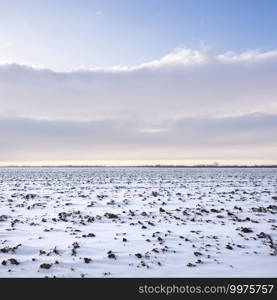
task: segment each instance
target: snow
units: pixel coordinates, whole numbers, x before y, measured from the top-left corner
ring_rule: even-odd
[[[277,169],[271,168],[111,168],[106,167],[84,168],[59,167],[23,168],[0,168],[0,277],[182,277],[277,277],[276,215],[277,203]]]

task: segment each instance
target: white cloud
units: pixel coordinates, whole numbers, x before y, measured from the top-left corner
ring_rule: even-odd
[[[5,41],[3,44],[5,47],[10,48],[14,46],[14,43],[11,41]]]
[[[238,55],[228,53],[220,55],[186,49],[178,49],[158,60],[131,67],[116,67],[105,69],[84,69],[76,71],[61,73],[29,66],[13,64],[1,64],[0,69],[0,114],[4,115],[9,111],[15,111],[18,116],[34,118],[55,119],[91,120],[113,118],[131,118],[150,119],[154,122],[166,119],[200,115],[219,116],[247,114],[257,112],[277,113],[276,95],[277,91],[276,77],[277,71],[277,51],[262,53],[255,51],[245,53]]]
[[[231,51],[224,54],[218,55],[217,58],[222,61],[231,63],[236,62],[250,62],[254,63],[266,61],[275,60],[277,59],[277,50],[267,52],[263,52],[263,53],[257,50],[251,50],[253,51],[248,51],[238,55]]]
[[[2,160],[61,160],[110,160],[124,159],[133,160],[189,160],[225,159],[223,160],[250,159],[276,161],[277,157],[276,153],[277,143],[276,137],[277,127],[277,115],[258,114],[239,117],[210,119],[212,118],[189,118],[163,122],[159,127],[134,120],[124,121],[113,120],[89,122],[36,120],[13,117],[0,118],[0,131],[1,135],[0,146],[0,156]]]
[[[266,52],[261,52],[258,50],[253,50],[237,54],[233,51],[229,51],[225,53],[217,55],[213,53],[212,49],[206,45],[202,41],[201,44],[203,51],[194,50],[186,48],[177,48],[170,53],[159,59],[153,61],[147,62],[134,66],[115,66],[103,68],[85,68],[84,66],[80,69],[83,71],[102,71],[111,72],[116,71],[120,72],[129,71],[135,71],[143,69],[159,68],[168,67],[182,67],[208,63],[213,64],[225,62],[227,63],[244,62],[249,62],[256,63],[260,62],[274,60],[276,63],[277,57],[277,50],[270,51]]]
[[[135,66],[119,66],[108,68],[81,69],[68,72],[59,72],[25,65],[0,64],[0,116],[11,120],[4,127],[0,128],[0,135],[5,136],[5,140],[1,142],[2,155],[10,155],[11,149],[15,149],[14,140],[23,141],[17,136],[31,137],[36,141],[38,137],[30,135],[30,126],[40,128],[38,136],[52,147],[60,141],[69,141],[64,148],[66,158],[71,157],[69,143],[77,144],[71,138],[78,137],[78,142],[84,149],[80,152],[82,156],[91,156],[84,153],[86,146],[91,148],[91,143],[106,157],[113,156],[114,150],[108,150],[118,148],[118,156],[134,159],[139,148],[144,160],[159,148],[168,149],[173,159],[180,157],[185,153],[188,157],[202,151],[205,147],[209,147],[209,153],[218,153],[218,147],[229,147],[230,153],[236,149],[240,149],[237,153],[247,152],[249,145],[253,145],[252,157],[270,157],[276,160],[276,144],[272,143],[276,129],[276,119],[268,115],[277,115],[277,51],[262,52],[257,50],[238,54],[231,52],[216,54],[207,48],[202,51],[187,49],[177,49],[160,59]],[[21,131],[16,135],[7,134],[22,118],[31,122],[21,122]],[[129,145],[135,146],[133,157],[124,150]],[[57,124],[63,124],[61,136],[56,137],[56,129],[62,129]],[[39,148],[39,155],[30,151],[34,157],[44,155]],[[265,117],[256,119],[253,116],[254,112]],[[271,128],[263,129],[263,121]],[[51,155],[51,159],[55,159],[55,155],[57,148]],[[186,144],[177,142],[184,137]],[[13,155],[20,159],[20,152]],[[254,130],[246,125],[252,123]],[[33,123],[39,119],[43,123]],[[228,155],[226,148],[223,152]],[[20,149],[20,143],[16,149]],[[47,131],[42,130],[47,127]]]

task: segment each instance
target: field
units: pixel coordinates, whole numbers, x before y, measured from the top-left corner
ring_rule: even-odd
[[[277,226],[276,222],[277,198],[277,169],[269,168],[102,168],[0,168],[0,277],[176,277],[277,277]]]

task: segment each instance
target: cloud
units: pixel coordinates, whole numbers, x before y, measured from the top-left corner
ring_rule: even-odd
[[[14,43],[10,41],[6,41],[2,43],[3,46],[9,48],[13,47],[14,45]]]
[[[130,67],[126,66],[117,66],[109,68],[91,68],[62,72],[25,65],[13,64],[0,64],[0,85],[1,147],[0,154],[3,159],[23,159],[29,156],[44,159],[48,155],[50,160],[57,157],[65,159],[78,159],[78,157],[111,159],[116,157],[123,159],[147,158],[158,156],[162,159],[169,156],[175,159],[193,158],[222,156],[231,157],[247,157],[247,153],[255,159],[276,159],[276,145],[273,141],[276,130],[277,100],[277,51],[262,52],[256,50],[238,54],[231,52],[219,54],[207,48],[203,51],[188,49],[177,49],[160,59]]]
[[[4,64],[0,66],[0,114],[5,115],[12,111],[17,115],[22,117],[52,119],[83,120],[92,120],[112,118],[139,118],[156,121],[160,121],[164,119],[203,115],[216,116],[247,114],[257,112],[277,112],[276,96],[277,92],[276,76],[277,72],[277,51],[264,53],[254,52],[249,52],[238,55],[225,54],[218,55],[186,49],[179,49],[158,60],[132,67],[117,67],[105,69],[80,70],[62,73],[15,64]]]
[[[122,121],[115,120],[90,122],[51,120],[37,120],[13,117],[0,117],[0,132],[1,136],[0,147],[0,157],[4,160],[79,160],[80,157],[86,160],[105,160],[128,159],[137,160],[158,159],[163,160],[170,157],[176,159],[195,159],[200,160],[204,157],[214,159],[222,158],[229,159],[235,159],[241,156],[266,159],[263,154],[270,153],[270,159],[276,159],[276,152],[277,142],[276,138],[277,126],[277,115],[261,114],[255,114],[240,117],[212,118],[190,118],[166,121],[155,126],[134,120]]]

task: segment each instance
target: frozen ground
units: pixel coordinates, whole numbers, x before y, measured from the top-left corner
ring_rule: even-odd
[[[212,169],[154,168],[0,168],[0,277],[150,277],[277,277],[276,217],[277,201],[277,169]]]

